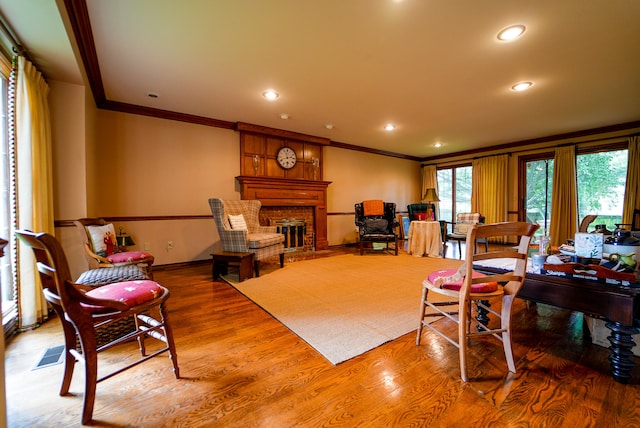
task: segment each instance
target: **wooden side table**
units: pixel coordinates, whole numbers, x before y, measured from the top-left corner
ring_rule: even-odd
[[[228,272],[228,266],[230,265],[239,267],[239,281],[241,282],[245,279],[252,278],[254,273],[253,268],[253,258],[254,254],[250,252],[217,252],[211,253],[212,259],[212,279],[220,279],[220,275],[226,275]]]

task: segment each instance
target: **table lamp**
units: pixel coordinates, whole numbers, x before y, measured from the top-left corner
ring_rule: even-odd
[[[124,247],[131,246],[135,245],[135,243],[130,235],[129,235],[125,232],[124,232],[122,227],[119,228],[119,233],[116,237],[117,245],[120,247]]]
[[[435,206],[432,202],[439,202],[440,200],[437,194],[437,192],[435,188],[427,188],[422,198],[422,201],[425,202],[425,201],[430,205],[432,210],[430,216],[429,220],[434,220],[434,216]]]

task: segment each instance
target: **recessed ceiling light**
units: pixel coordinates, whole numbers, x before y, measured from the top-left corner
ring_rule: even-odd
[[[333,129],[334,127],[334,125],[329,123],[327,124],[325,124],[325,128],[329,130]]]
[[[520,82],[512,86],[511,89],[515,91],[523,91],[529,89],[533,84],[534,83],[530,82],[526,81],[528,82]]]
[[[441,147],[442,145],[442,143],[438,142],[436,142],[433,146],[437,148]]]
[[[281,113],[280,116],[281,119],[285,120],[289,119],[289,115],[286,113]]]
[[[146,95],[150,98],[155,99],[159,97],[160,96],[156,93],[150,92]]]
[[[384,126],[384,129],[387,131],[391,131],[395,130],[396,126],[390,123]]]
[[[508,41],[513,40],[521,36],[524,32],[526,28],[524,25],[514,25],[509,27],[508,27],[499,32],[497,38],[503,41]]]
[[[274,100],[278,98],[279,96],[279,95],[275,90],[269,89],[270,90],[265,90],[262,95],[265,98],[268,100]]]

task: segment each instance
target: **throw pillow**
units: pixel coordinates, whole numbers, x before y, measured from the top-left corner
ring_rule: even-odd
[[[244,218],[242,214],[237,214],[239,215],[230,215],[228,216],[230,224],[232,229],[237,230],[246,230],[248,229]]]
[[[365,233],[387,233],[387,227],[388,223],[386,219],[364,219],[365,227]]]
[[[86,227],[94,253],[103,257],[116,253],[117,247],[115,229],[112,223],[101,226],[88,226]]]

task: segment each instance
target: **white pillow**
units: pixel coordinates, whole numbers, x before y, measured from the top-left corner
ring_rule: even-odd
[[[232,229],[237,230],[246,230],[248,229],[244,218],[242,214],[237,214],[239,215],[230,215],[228,216],[230,224]]]
[[[101,226],[87,226],[86,228],[90,238],[94,253],[104,257],[105,256],[113,254],[117,248],[117,244],[115,230],[113,224],[108,224]]]

